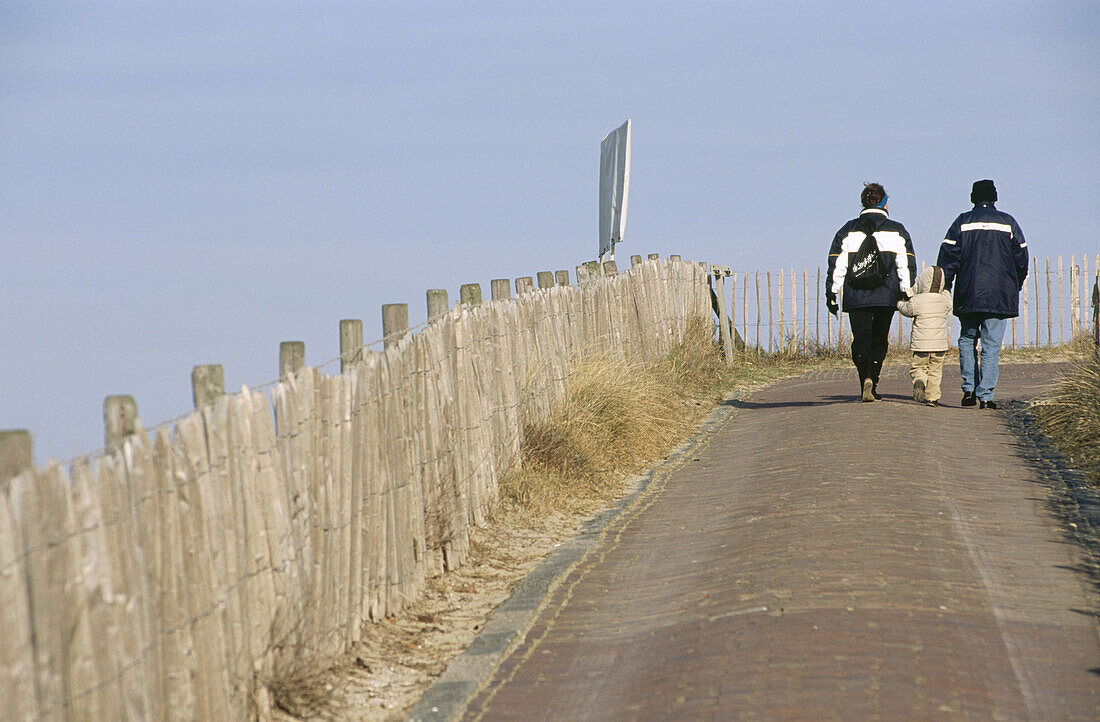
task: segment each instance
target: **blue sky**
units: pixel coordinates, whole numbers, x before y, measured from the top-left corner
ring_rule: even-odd
[[[413,324],[424,320],[424,289],[480,282],[572,267],[596,254],[599,140],[629,117],[633,124],[632,180],[626,239],[618,254],[673,253],[747,270],[820,265],[835,228],[857,212],[862,181],[879,180],[891,194],[891,214],[910,229],[919,257],[932,262],[945,229],[966,206],[973,179],[995,178],[1003,208],[1017,217],[1036,256],[1100,253],[1093,222],[1100,141],[1100,6],[1092,2],[877,3],[821,2],[444,3],[18,2],[0,2],[0,429],[32,430],[38,462],[90,452],[102,443],[102,400],[109,394],[133,393],[147,426],[175,417],[190,407],[190,368],[222,362],[230,389],[276,378],[279,341],[304,340],[313,366],[338,355],[338,320],[362,317],[368,339],[379,338],[381,304],[408,301]]]

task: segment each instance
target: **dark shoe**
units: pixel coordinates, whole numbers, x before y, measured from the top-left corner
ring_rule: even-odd
[[[925,384],[923,380],[915,380],[913,388],[913,400],[918,403],[924,403],[926,399]]]
[[[996,402],[992,400],[980,400],[980,409],[987,409],[996,410],[997,406]]]
[[[872,392],[873,384],[872,379],[866,378],[862,384],[862,392],[861,397],[863,402],[874,402],[876,399]]]
[[[924,402],[926,406],[933,407],[937,407],[939,406],[939,402],[935,400],[930,400],[932,401],[926,401]]]
[[[961,402],[961,405],[965,407],[973,406],[977,405],[977,398],[973,392],[964,392]]]
[[[872,386],[871,393],[875,400],[880,400],[882,397],[877,390],[877,382],[872,381]]]

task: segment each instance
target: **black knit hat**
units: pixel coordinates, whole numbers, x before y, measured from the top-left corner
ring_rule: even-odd
[[[993,181],[988,179],[975,181],[972,187],[971,200],[975,204],[983,202],[996,202],[998,197],[996,189]]]

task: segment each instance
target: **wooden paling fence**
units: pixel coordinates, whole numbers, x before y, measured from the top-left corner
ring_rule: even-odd
[[[824,299],[825,269],[821,267],[770,271],[733,271],[724,280],[725,300],[728,317],[747,349],[763,352],[812,352],[822,350],[843,350],[852,339],[846,318],[841,323],[826,311]],[[1004,346],[1008,348],[1050,346],[1066,343],[1093,326],[1092,292],[1100,278],[1100,256],[1082,255],[1079,263],[1075,255],[1066,266],[1061,259],[1033,259],[1028,278],[1020,295],[1020,315],[1011,321],[1005,335]],[[910,320],[896,314],[890,341],[900,347],[908,347]],[[958,322],[952,315],[952,344],[958,340]]]
[[[524,421],[545,419],[563,399],[574,361],[590,353],[609,353],[635,363],[657,360],[681,340],[691,319],[710,319],[706,270],[697,263],[650,259],[621,274],[605,275],[575,286],[557,286],[475,306],[461,306],[333,376],[307,366],[265,393],[254,389],[219,397],[152,435],[136,425],[135,432],[97,457],[25,470],[0,489],[0,690],[4,719],[230,719],[271,715],[271,682],[314,669],[356,644],[366,620],[377,620],[413,599],[428,576],[464,563],[470,525],[482,524],[501,477],[518,462]]]

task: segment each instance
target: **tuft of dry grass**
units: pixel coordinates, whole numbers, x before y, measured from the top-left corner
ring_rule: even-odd
[[[1088,476],[1092,484],[1100,486],[1100,350],[1092,348],[1072,361],[1070,370],[1063,376],[1052,393],[1046,398],[1044,403],[1035,407],[1036,416],[1041,427],[1060,450],[1071,458],[1073,464]]]
[[[573,511],[592,510],[595,504],[606,501],[619,490],[624,476],[644,468],[663,456],[692,431],[706,413],[732,389],[769,381],[805,369],[811,355],[738,353],[732,366],[726,363],[711,326],[700,321],[690,326],[683,341],[660,362],[649,365],[631,364],[607,355],[592,355],[577,363],[570,380],[565,403],[549,420],[525,424],[521,468],[510,473],[501,483],[501,502],[534,518],[555,508]]]

